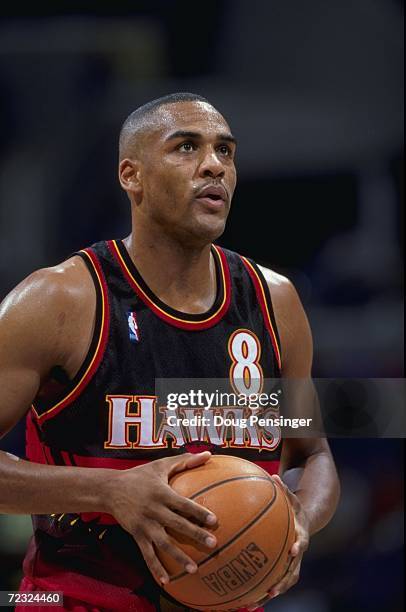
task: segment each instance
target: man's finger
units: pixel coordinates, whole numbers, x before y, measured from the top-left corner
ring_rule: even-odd
[[[300,562],[292,559],[292,561],[286,574],[280,582],[273,586],[269,593],[270,598],[275,597],[284,592],[296,584],[299,578],[300,570]]]
[[[176,533],[187,537],[199,544],[209,548],[215,548],[217,541],[213,534],[199,527],[178,514],[167,509],[161,513],[160,520],[161,524],[175,532],[174,538],[176,539]]]
[[[170,508],[183,516],[187,518],[192,518],[201,525],[215,526],[217,522],[217,517],[206,508],[191,500],[178,494],[174,491],[170,490],[171,492],[167,504]]]
[[[151,572],[157,581],[161,583],[161,584],[165,584],[169,582],[169,578],[168,574],[164,568],[156,555],[155,551],[151,543],[147,539],[138,537],[136,541],[148,567]]]
[[[167,533],[163,529],[158,531],[153,536],[154,545],[158,549],[169,555],[177,561],[179,565],[183,566],[185,571],[189,573],[195,573],[198,569],[195,561],[182,550],[175,545],[170,539]]]
[[[187,469],[191,469],[202,465],[207,462],[211,455],[210,451],[206,451],[194,454],[192,453],[185,453],[179,456],[161,459],[156,462],[161,471],[167,475],[168,479],[177,473],[178,473]]]

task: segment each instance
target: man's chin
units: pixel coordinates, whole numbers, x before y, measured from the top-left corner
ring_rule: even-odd
[[[185,247],[190,248],[201,248],[213,242],[222,235],[225,229],[226,222],[226,218],[213,215],[200,215],[195,217],[191,217],[181,220],[184,222],[177,224],[172,223],[170,227],[167,227],[167,231],[181,244]]]
[[[226,223],[226,219],[216,219],[212,217],[206,218],[198,218],[194,224],[193,231],[193,238],[197,241],[203,244],[211,243],[220,237],[224,232]]]

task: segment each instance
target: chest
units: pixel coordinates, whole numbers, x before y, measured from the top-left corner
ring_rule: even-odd
[[[108,345],[105,355],[106,365],[105,371],[112,373],[123,382],[128,380],[132,385],[140,383],[146,393],[152,379],[167,378],[224,378],[242,391],[256,393],[263,384],[263,379],[277,377],[277,366],[270,336],[264,325],[262,316],[258,309],[238,308],[230,308],[226,315],[217,324],[205,329],[199,321],[193,329],[176,327],[156,316],[148,308],[138,303],[126,303],[116,300],[112,305],[112,311]]]

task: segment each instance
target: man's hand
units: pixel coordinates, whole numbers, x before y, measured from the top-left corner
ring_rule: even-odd
[[[282,487],[290,501],[294,512],[296,538],[289,553],[291,558],[288,570],[283,579],[268,591],[268,597],[252,606],[247,608],[250,612],[260,607],[273,598],[285,592],[297,583],[299,579],[301,562],[304,553],[307,549],[309,544],[309,520],[297,496],[289,490],[278,475],[273,475],[272,477],[278,486]]]
[[[295,494],[291,492],[278,475],[273,475],[272,478],[285,492],[292,505],[294,512],[296,539],[290,551],[291,559],[288,571],[285,577],[269,591],[270,598],[275,597],[280,594],[283,593],[296,584],[299,579],[300,569],[302,558],[309,545],[309,520],[301,504],[299,499]]]
[[[130,533],[136,541],[151,572],[158,581],[165,585],[169,580],[169,576],[157,557],[155,548],[161,549],[178,561],[190,574],[197,571],[196,563],[171,541],[166,529],[188,536],[198,544],[213,548],[217,543],[213,534],[203,529],[199,525],[214,526],[217,521],[216,516],[200,505],[176,493],[169,485],[169,479],[176,473],[204,464],[211,456],[209,451],[196,454],[187,453],[180,456],[161,459],[142,466],[118,472],[109,483],[110,494],[109,511],[124,529]]]

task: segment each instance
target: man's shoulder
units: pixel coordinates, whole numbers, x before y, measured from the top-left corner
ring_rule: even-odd
[[[283,319],[294,319],[298,314],[302,313],[303,309],[301,301],[297,291],[292,281],[287,277],[269,268],[263,266],[259,266],[269,288],[276,316]]]
[[[55,299],[62,298],[67,298],[70,296],[78,298],[84,292],[92,287],[92,281],[86,266],[82,258],[78,256],[70,256],[69,258],[53,266],[39,269],[30,274],[21,284],[36,292],[40,291],[46,293],[48,297]]]
[[[252,269],[253,265],[262,275],[270,291],[272,299],[272,302],[276,302],[275,306],[281,305],[281,307],[290,303],[295,302],[299,299],[294,285],[290,279],[270,268],[260,264],[250,257],[226,248],[222,247],[222,250],[227,257],[228,261],[232,261],[247,262]]]
[[[82,258],[77,256],[72,256],[57,265],[36,270],[19,283],[6,297],[0,306],[0,316],[13,312],[30,315],[41,318],[48,316],[51,311],[62,309],[66,312],[72,309],[72,315],[87,303],[93,301],[95,292],[92,279]]]
[[[258,266],[270,290],[272,297],[282,300],[287,300],[297,298],[297,292],[291,280],[287,277],[270,268],[258,264]]]
[[[0,361],[17,368],[25,367],[39,375],[44,380],[52,367],[58,363],[70,375],[77,371],[89,344],[96,307],[96,294],[91,277],[83,261],[78,257],[71,257],[55,266],[37,270],[26,278],[9,293],[0,305]]]

